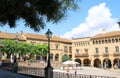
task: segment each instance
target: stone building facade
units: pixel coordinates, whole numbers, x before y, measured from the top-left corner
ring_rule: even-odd
[[[89,66],[103,68],[120,68],[120,31],[114,31],[110,32],[102,33],[96,35],[92,37],[74,38],[73,38],[70,40],[58,37],[59,36],[54,36],[51,38],[50,49],[51,53],[51,57],[52,61],[61,62],[62,56],[62,55],[66,54],[70,56],[71,57],[73,61],[75,61],[79,62],[79,65],[82,66]],[[45,35],[37,34],[26,33],[22,32],[19,34],[3,32],[0,32],[0,39],[9,39],[14,40],[17,34],[20,43],[21,42],[22,42],[34,44],[46,44],[48,43],[47,39]]]
[[[53,36],[51,39],[50,47],[51,57],[52,62],[53,61],[57,61],[61,62],[62,61],[61,58],[62,60],[62,55],[66,54],[72,56],[72,44],[70,40],[58,37],[59,36]],[[13,40],[16,38],[16,34],[18,36],[19,42],[31,43],[32,44],[48,44],[48,43],[47,39],[45,35],[37,34],[26,33],[22,32],[20,34],[16,33],[18,34],[14,33],[0,32],[0,40],[4,39],[8,39]]]
[[[85,66],[90,66],[102,68],[120,68],[120,31],[114,31],[110,32],[102,33],[96,35],[92,37],[78,38],[72,39],[72,53],[73,57],[72,59],[80,63],[80,65]]]

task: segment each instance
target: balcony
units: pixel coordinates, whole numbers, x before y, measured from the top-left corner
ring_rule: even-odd
[[[99,57],[100,55],[98,53],[94,53],[93,57],[94,56],[95,57]]]
[[[103,57],[109,57],[109,53],[103,53]]]
[[[113,56],[120,56],[120,52],[115,52],[114,51]]]
[[[88,53],[77,53],[76,52],[75,57],[88,57],[89,56]]]

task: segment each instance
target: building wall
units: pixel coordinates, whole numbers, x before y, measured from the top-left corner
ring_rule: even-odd
[[[53,53],[53,57],[52,61],[54,61],[61,62],[62,60],[62,55],[64,55],[64,53],[69,54],[67,55],[71,54],[69,50],[69,47],[72,47],[72,45],[71,41],[70,41],[66,39],[55,36],[54,35],[51,39],[50,46],[50,51],[52,55]],[[21,32],[21,34],[10,33],[4,32],[5,33],[1,32],[0,33],[0,37],[1,41],[3,39],[9,39],[14,40],[16,38],[16,34],[18,36],[19,42],[22,42],[34,44],[48,44],[48,43],[47,39],[45,35],[35,34],[33,34]],[[64,52],[64,46],[68,47],[67,48],[67,52]],[[59,56],[57,60],[55,60],[55,56],[58,55]]]
[[[92,37],[88,37],[82,38],[72,39],[72,53],[73,51],[72,55],[74,55],[73,60],[77,61],[75,60],[77,59],[81,60],[81,63],[79,63],[83,66],[90,66],[99,67],[100,64],[100,67],[107,68],[107,67],[110,68],[114,68],[116,64],[119,68],[120,64],[120,36],[114,36],[110,37],[112,36],[108,37],[96,38],[96,39]],[[85,49],[88,49],[88,55],[85,55],[81,53],[85,53]],[[96,53],[96,48],[98,48],[98,53]],[[106,52],[105,50],[106,46],[108,51]],[[116,51],[116,46],[118,50],[118,52],[116,52]],[[85,58],[86,60],[87,58],[87,62],[85,63]],[[85,64],[87,63],[88,63],[90,64]],[[78,54],[77,52],[78,49]],[[109,66],[106,65],[108,64]],[[101,62],[98,62],[99,61]]]

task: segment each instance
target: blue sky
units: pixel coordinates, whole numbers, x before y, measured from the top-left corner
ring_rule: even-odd
[[[35,32],[29,28],[24,27],[23,25],[24,25],[22,21],[19,21],[17,24],[17,28],[12,28],[11,30],[8,26],[0,27],[0,31],[4,32],[6,31],[10,33],[16,33],[16,32],[20,33],[22,31],[26,33],[44,34],[45,34],[48,28],[53,32],[53,35],[55,35],[70,39],[71,38],[77,38],[84,37],[93,36],[99,33],[101,33],[103,32],[103,28],[106,32],[112,31],[119,30],[119,27],[117,23],[116,22],[120,20],[120,5],[119,7],[120,0],[81,0],[80,4],[80,9],[79,9],[75,11],[69,11],[68,14],[67,18],[63,20],[56,24],[48,23],[47,22],[46,28],[42,30],[39,32]]]

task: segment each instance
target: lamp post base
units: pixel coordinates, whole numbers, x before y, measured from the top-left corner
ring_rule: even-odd
[[[53,67],[52,66],[49,66],[45,67],[45,78],[53,78]]]
[[[12,72],[17,73],[18,71],[18,63],[13,63],[12,70]]]

